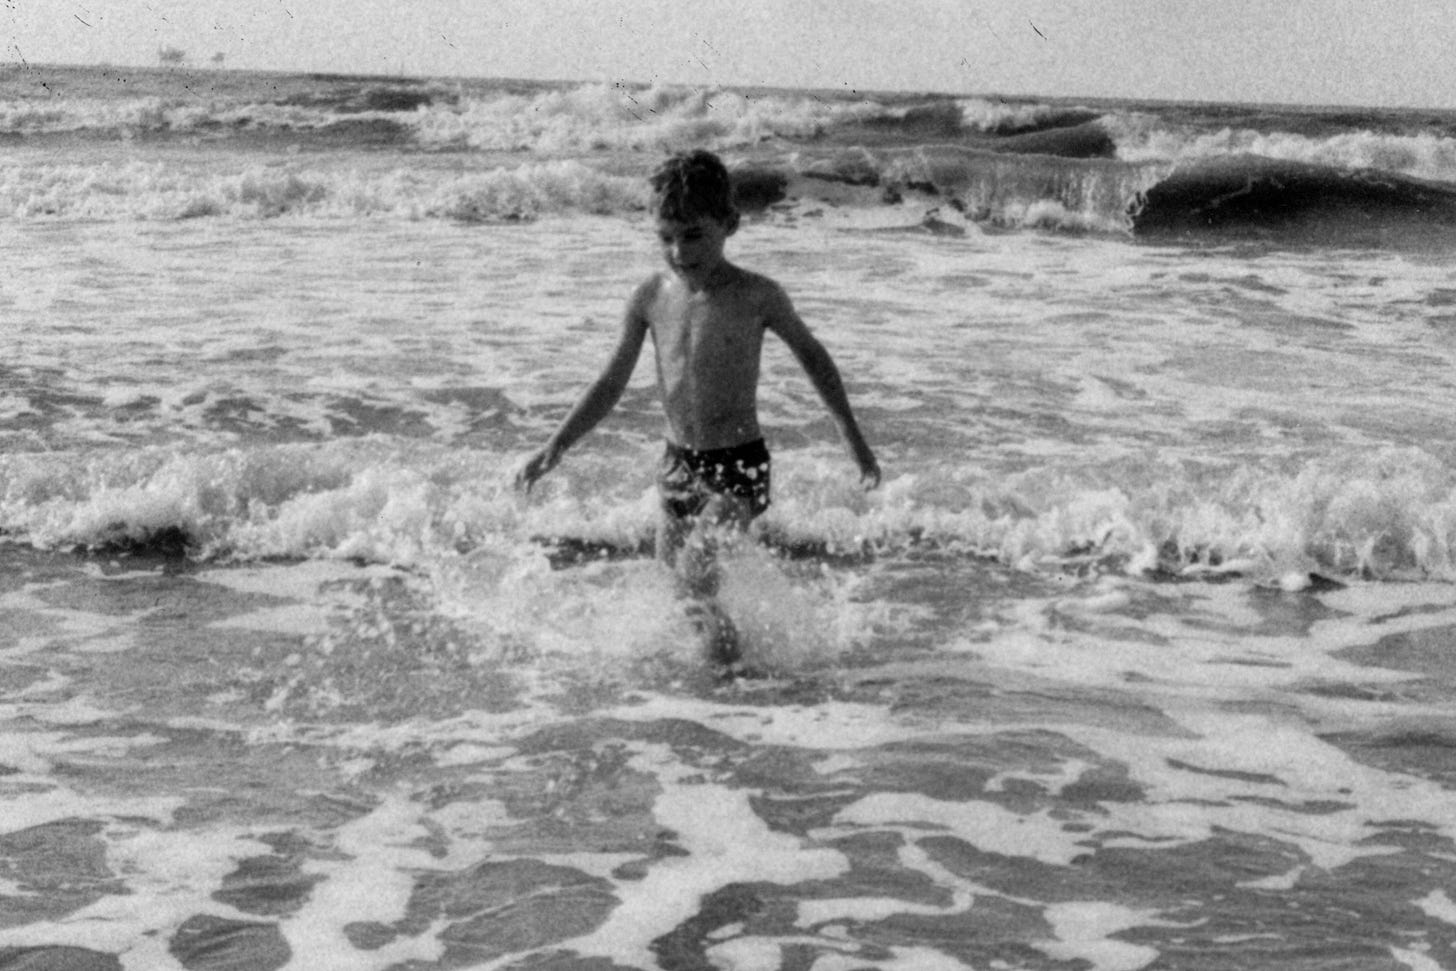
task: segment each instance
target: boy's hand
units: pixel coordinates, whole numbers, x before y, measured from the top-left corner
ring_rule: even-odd
[[[557,465],[560,458],[560,452],[548,445],[532,456],[518,472],[515,478],[515,487],[529,493],[534,483]]]
[[[856,457],[860,469],[861,483],[866,491],[870,491],[878,487],[881,481],[881,471],[877,461],[872,454],[867,451],[865,453]]]

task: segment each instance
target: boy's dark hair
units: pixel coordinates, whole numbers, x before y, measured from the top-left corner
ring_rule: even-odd
[[[649,178],[655,196],[653,206],[656,215],[663,218],[685,221],[704,216],[724,221],[736,219],[738,212],[734,201],[732,184],[724,163],[712,152],[700,149],[671,156]]]

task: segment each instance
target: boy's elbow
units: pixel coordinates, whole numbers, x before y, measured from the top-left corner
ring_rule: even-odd
[[[806,334],[802,340],[794,344],[791,349],[802,368],[811,373],[816,373],[824,369],[826,365],[832,366],[832,359],[824,345],[816,338],[811,335]]]
[[[619,381],[609,375],[601,378],[592,388],[590,396],[603,410],[609,410],[614,407],[625,392],[626,382]]]
[[[812,375],[820,379],[834,381],[839,379],[839,370],[832,357],[824,346],[816,342],[815,346],[806,350],[806,354],[803,360],[805,369]]]

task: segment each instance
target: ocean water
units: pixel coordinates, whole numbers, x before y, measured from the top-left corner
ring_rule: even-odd
[[[673,969],[833,971],[1236,969],[1418,971],[1456,967],[1456,290],[1456,113],[1159,104],[21,66],[0,73],[0,969]],[[526,498],[510,481],[605,361],[629,290],[658,264],[642,178],[668,150],[702,145],[724,154],[748,211],[729,256],[778,277],[838,362],[886,478],[866,494],[808,382],[782,347],[768,344],[759,404],[775,457],[775,503],[727,566],[724,594],[758,676],[724,680],[702,657],[650,549],[661,425],[647,354],[619,409]]]

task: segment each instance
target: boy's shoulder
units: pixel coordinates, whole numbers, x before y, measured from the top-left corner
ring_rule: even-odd
[[[723,290],[735,296],[781,301],[787,298],[786,290],[776,280],[762,273],[732,265],[732,274]],[[670,271],[654,271],[634,289],[631,300],[634,305],[645,306],[670,289],[675,281]]]
[[[664,288],[666,274],[659,271],[651,274],[636,286],[632,292],[628,302],[630,311],[640,316],[650,308]]]
[[[738,288],[738,296],[753,308],[753,312],[761,317],[767,324],[785,319],[794,315],[793,304],[784,287],[777,281],[768,275],[748,270],[740,270],[742,278]]]
[[[782,286],[775,280],[765,274],[735,266],[738,276],[738,280],[736,284],[742,292],[752,295],[760,295],[775,298],[783,296],[785,292]]]

